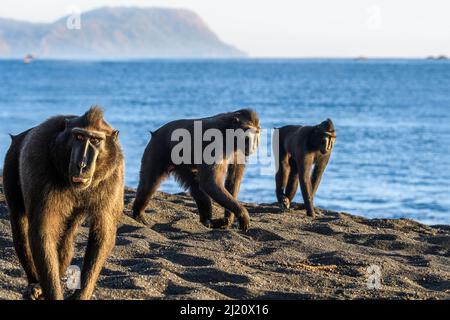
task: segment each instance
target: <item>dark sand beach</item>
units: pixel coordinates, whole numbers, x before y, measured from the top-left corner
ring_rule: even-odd
[[[103,270],[94,295],[95,299],[357,299],[450,299],[450,226],[429,226],[405,219],[369,219],[345,213],[324,210],[314,219],[307,217],[302,209],[281,214],[275,204],[246,204],[252,218],[251,228],[245,235],[234,228],[230,230],[210,230],[199,223],[195,204],[188,194],[173,195],[158,193],[148,208],[149,227],[145,227],[129,217],[134,190],[128,189],[126,195],[126,211],[121,221],[115,247]],[[0,186],[0,299],[20,299],[27,282],[14,252],[6,205]],[[367,268],[372,265],[380,266],[381,273],[381,288],[369,289]],[[81,254],[87,239],[87,228],[83,227],[77,239],[77,254],[73,264],[81,265]],[[222,215],[220,208],[215,206],[215,215]]]

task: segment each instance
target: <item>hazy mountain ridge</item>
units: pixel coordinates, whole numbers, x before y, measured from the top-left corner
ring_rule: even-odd
[[[0,18],[0,57],[7,58],[22,57],[28,53],[32,53],[40,57],[51,58],[141,58],[164,57],[234,57],[245,56],[245,53],[236,48],[221,41],[218,37],[202,20],[198,15],[191,11],[183,9],[106,7],[86,12],[81,14],[81,29],[67,29],[67,16],[48,24],[39,24]]]

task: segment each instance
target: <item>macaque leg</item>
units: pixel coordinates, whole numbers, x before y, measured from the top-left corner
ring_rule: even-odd
[[[237,197],[239,192],[242,179],[244,174],[245,168],[245,164],[238,164],[234,163],[228,165],[227,176],[225,183],[225,188],[237,201]],[[218,228],[225,228],[230,227],[233,223],[235,218],[234,213],[226,209],[224,214],[224,218],[215,220],[213,222],[213,227]]]
[[[84,220],[84,216],[79,212],[74,212],[72,217],[67,224],[66,230],[62,233],[62,238],[59,244],[58,255],[59,253],[59,259],[60,275],[64,276],[72,260],[74,253],[75,238],[77,230],[79,226],[82,222]]]
[[[294,198],[298,188],[299,176],[297,170],[291,166],[291,171],[290,171],[287,185],[286,190],[286,196],[289,200],[289,204],[291,204],[293,199]]]
[[[96,215],[92,220],[86,252],[84,257],[82,270],[81,273],[81,289],[76,291],[71,298],[74,299],[87,300],[91,298],[97,281],[104,264],[115,243],[117,224],[117,218],[110,213],[103,212],[101,215]]]
[[[204,170],[200,175],[200,187],[216,202],[227,210],[228,210],[235,214],[238,218],[240,227],[244,232],[248,230],[250,221],[250,218],[247,209],[243,206],[227,191],[223,185],[222,179],[223,175],[223,170],[215,168],[215,170]]]
[[[206,226],[211,228],[212,212],[212,202],[210,197],[204,191],[200,189],[197,182],[193,182],[190,187],[190,192],[195,201],[196,202],[200,217],[200,222]]]
[[[18,182],[20,178],[18,168],[17,153],[8,151],[5,161],[4,172],[4,179],[3,179],[5,195],[8,204],[13,242],[18,259],[26,275],[28,283],[28,287],[23,295],[25,299],[37,300],[42,298],[42,291],[39,285],[37,272],[34,263],[31,251],[29,237],[29,220],[25,211],[23,195],[20,186]]]
[[[49,209],[42,210],[34,208],[32,213],[32,218],[33,224],[30,224],[29,233],[31,250],[41,288],[45,299],[50,300],[63,300],[63,293],[60,280],[60,273],[58,252],[59,230],[61,231],[63,215],[60,211],[53,211]]]
[[[276,183],[276,194],[277,200],[282,210],[290,208],[290,201],[286,196],[284,192],[288,181],[288,177],[290,172],[290,168],[289,161],[287,155],[280,155],[280,161],[278,170],[275,177]]]
[[[10,210],[10,217],[12,234],[14,245],[19,261],[23,268],[26,274],[28,282],[28,287],[24,294],[24,299],[37,300],[43,298],[41,289],[39,285],[37,272],[33,262],[28,233],[28,219],[25,212],[18,213],[13,210]]]
[[[151,157],[146,157],[144,154],[139,183],[137,191],[135,200],[133,206],[133,217],[138,221],[146,225],[149,225],[145,217],[145,210],[151,198],[158,189],[160,185],[168,176],[166,169],[160,165],[162,162],[157,161]]]
[[[313,217],[315,213],[314,210],[312,193],[311,178],[311,168],[312,164],[310,159],[305,158],[298,162],[299,176],[299,180],[304,203],[306,209],[307,215]]]

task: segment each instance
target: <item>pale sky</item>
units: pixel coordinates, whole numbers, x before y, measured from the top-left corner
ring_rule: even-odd
[[[37,1],[23,0],[0,0],[0,16],[5,17],[38,22],[49,22],[67,14],[73,6],[82,11],[102,6],[146,6],[171,7],[191,9],[200,15],[206,22],[224,41],[234,45],[255,57],[352,57],[359,56],[382,57],[422,57],[441,54],[450,55],[450,0],[184,0],[133,0],[129,1],[111,0],[41,0]]]

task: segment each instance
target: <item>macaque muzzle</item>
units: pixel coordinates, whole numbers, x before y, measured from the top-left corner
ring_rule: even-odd
[[[326,145],[326,152],[330,152],[333,147],[336,136],[334,132],[326,132],[325,134],[326,138],[324,140],[326,141],[324,141]]]
[[[83,173],[83,171],[88,165],[91,162],[92,154],[95,154],[97,152],[93,145],[88,141],[90,140],[86,140],[84,146],[82,154],[81,152],[81,156],[82,157],[77,160],[77,166],[80,171],[79,173],[80,177]]]
[[[248,150],[247,155],[250,155],[255,153],[260,143],[260,129],[258,128],[252,128],[254,127],[247,129],[246,136],[246,137],[248,144]]]

